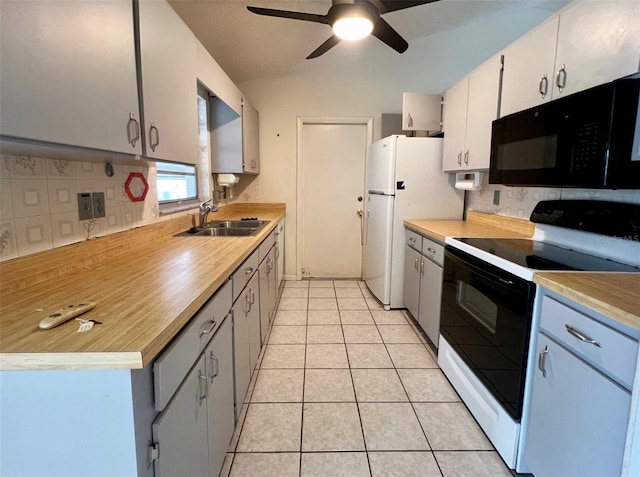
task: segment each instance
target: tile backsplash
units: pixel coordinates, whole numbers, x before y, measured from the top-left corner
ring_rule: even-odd
[[[0,260],[5,260],[129,229],[158,221],[158,208],[155,167],[113,164],[114,176],[106,176],[104,163],[72,161],[37,157],[2,155],[0,159]],[[79,221],[77,193],[104,192],[106,217]],[[150,187],[144,202],[131,202],[124,190],[124,185],[130,172],[138,172],[144,175]]]
[[[557,188],[525,187],[512,187],[495,184],[489,184],[485,173],[483,180],[483,187],[477,191],[469,191],[467,198],[467,209],[500,215],[528,219],[536,204],[541,200],[570,199],[599,200],[640,204],[640,190],[611,190],[589,189]],[[499,205],[493,205],[494,191],[500,191]]]

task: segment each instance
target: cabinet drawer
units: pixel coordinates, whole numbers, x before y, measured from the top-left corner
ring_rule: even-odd
[[[422,236],[412,230],[406,229],[406,245],[420,252],[422,245],[422,240],[423,240]]]
[[[541,329],[583,359],[628,389],[632,388],[638,345],[637,341],[551,298],[545,296],[542,301],[541,318]],[[576,335],[596,341],[599,345],[587,342]]]
[[[153,364],[155,409],[159,411],[163,410],[197,358],[228,314],[232,304],[231,298],[231,282],[228,281],[197,313],[186,327]]]
[[[259,264],[259,252],[257,251],[251,254],[235,272],[232,276],[233,290],[233,302],[235,302],[239,295],[258,268]]]
[[[422,246],[421,251],[422,255],[428,258],[437,264],[443,267],[444,253],[444,247],[440,244],[436,242],[425,237],[422,237]]]
[[[268,236],[260,245],[258,250],[259,260],[260,264],[268,254],[271,249],[275,244],[276,235],[276,231],[274,229]]]

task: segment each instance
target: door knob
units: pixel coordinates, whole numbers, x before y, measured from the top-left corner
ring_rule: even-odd
[[[356,212],[359,217],[362,217],[363,215],[363,211],[362,209],[358,209]]]

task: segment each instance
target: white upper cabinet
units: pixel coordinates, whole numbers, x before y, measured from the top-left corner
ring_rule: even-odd
[[[504,51],[504,67],[500,113],[502,117],[538,105],[551,99],[554,82],[554,69],[555,51],[558,26],[558,16],[554,16],[527,34],[508,46]]]
[[[3,136],[133,154],[142,153],[141,140],[135,140],[137,130],[141,134],[137,88],[132,4],[130,0],[119,0],[78,2],[14,1],[2,0],[0,4],[1,57],[0,72],[0,109],[2,113],[0,132]]]
[[[145,144],[145,157],[194,164],[199,163],[196,63],[196,42],[193,33],[166,1],[139,1],[139,19],[141,62]]]
[[[403,97],[402,131],[439,131],[442,129],[441,124],[441,96],[421,93],[410,93],[404,92]]]
[[[476,69],[468,76],[446,91],[444,109],[444,132],[443,171],[448,172],[455,172],[467,170],[477,170],[489,168],[492,121],[498,117],[498,100],[500,92],[501,55],[496,55]]]
[[[602,2],[576,1],[505,49],[505,63],[502,92],[501,115],[506,115],[536,106],[541,103],[596,86],[638,71],[640,58],[640,1],[623,1]]]
[[[639,71],[640,53],[640,1],[613,1],[603,2],[581,1],[572,4],[560,12],[560,18],[555,66],[556,80],[553,96],[555,98],[593,87]]]

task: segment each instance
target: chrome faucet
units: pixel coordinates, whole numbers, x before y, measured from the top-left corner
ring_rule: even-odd
[[[209,200],[202,202],[199,207],[200,215],[200,228],[205,228],[207,225],[208,214],[211,212],[215,212],[219,209],[215,206],[209,204],[213,201],[210,198]]]

